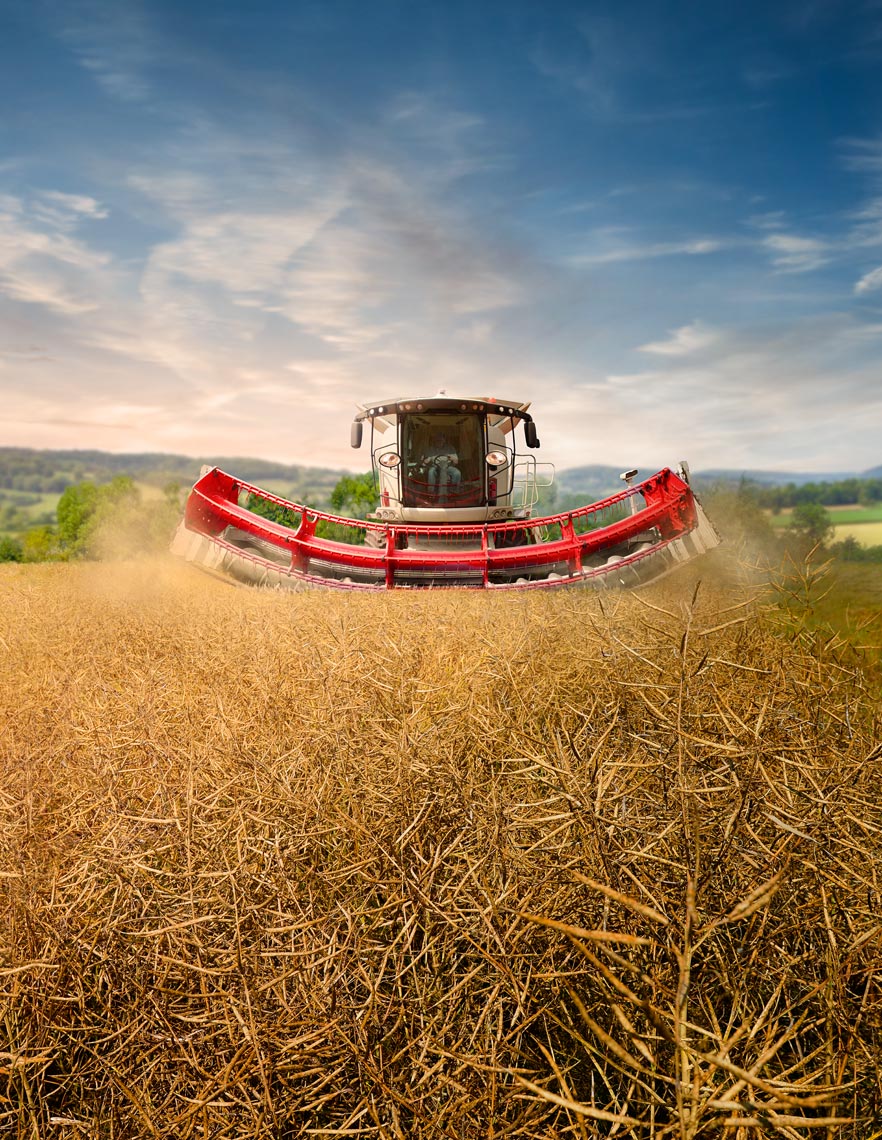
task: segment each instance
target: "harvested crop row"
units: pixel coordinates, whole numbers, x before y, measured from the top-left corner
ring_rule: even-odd
[[[12,568],[0,575],[0,863],[3,1033],[0,1131],[18,1137],[475,1137],[805,1135],[867,1136],[867,1122],[882,1115],[880,709],[848,648],[776,635],[767,616],[735,586],[682,581],[621,598],[574,591],[545,596],[277,594],[236,588],[160,563]]]

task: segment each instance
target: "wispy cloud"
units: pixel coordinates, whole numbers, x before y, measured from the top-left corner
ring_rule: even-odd
[[[817,269],[829,261],[829,247],[827,242],[817,239],[777,231],[764,238],[762,244],[771,256],[773,266],[781,273],[803,273]]]
[[[862,276],[855,285],[854,290],[855,294],[860,295],[875,291],[882,288],[882,265]]]
[[[93,248],[68,233],[68,215],[64,210],[57,214],[44,208],[45,198],[39,197],[31,210],[22,200],[6,196],[0,208],[0,293],[15,301],[44,306],[66,314],[79,314],[91,311],[98,304],[95,296],[96,276],[109,265],[109,255]]]
[[[764,53],[753,58],[744,66],[743,77],[748,87],[759,91],[763,91],[793,77],[796,70],[791,63],[771,53]]]
[[[576,266],[586,266],[645,260],[665,257],[706,255],[718,252],[724,247],[724,242],[708,238],[697,238],[683,241],[657,242],[623,244],[594,252],[585,252],[574,254],[568,258],[569,263]]]
[[[227,316],[227,337],[253,338],[268,315],[277,315],[334,353],[388,352],[392,345],[421,340],[424,330],[508,308],[523,301],[519,266],[507,250],[479,231],[454,203],[457,180],[486,166],[486,153],[480,119],[434,105],[425,97],[394,101],[388,117],[419,140],[419,163],[409,149],[394,151],[386,144],[381,158],[368,153],[369,142],[329,156],[287,150],[217,128],[203,133],[201,150],[178,162],[171,177],[150,169],[133,173],[129,183],[168,219],[177,233],[151,250],[140,286],[154,319],[175,330],[175,342],[187,341],[194,327],[212,320],[212,289],[238,310]],[[221,196],[203,172],[207,155],[224,154],[228,168]]]
[[[47,307],[67,315],[80,315],[93,311],[96,307],[95,303],[88,299],[79,297],[69,281],[56,271],[48,269],[38,273],[25,269],[17,271],[4,271],[0,276],[0,289],[10,300]]]
[[[65,21],[60,34],[70,45],[81,65],[112,96],[126,102],[142,102],[150,96],[152,84],[149,73],[160,50],[148,14],[137,0],[129,0],[124,4],[91,0],[82,0],[65,8]]]
[[[86,219],[101,220],[108,217],[109,210],[94,198],[86,195],[77,195],[50,190],[37,193],[31,206],[34,216],[59,228],[72,228]]]
[[[170,392],[167,417],[154,411],[139,413],[137,430],[150,430],[164,447],[189,437],[188,449],[227,446],[244,432],[279,456],[279,422],[304,403],[329,420],[372,388],[388,391],[437,386],[440,374],[469,373],[460,358],[464,346],[489,352],[494,318],[528,300],[531,268],[513,246],[475,225],[458,200],[458,182],[487,168],[487,150],[481,120],[423,99],[390,103],[389,118],[397,123],[396,146],[371,147],[372,136],[326,151],[297,136],[285,147],[270,135],[202,121],[185,152],[176,138],[162,145],[128,175],[115,194],[131,215],[149,220],[154,240],[141,257],[116,259],[91,245],[110,209],[95,197],[43,189],[27,203],[13,197],[0,203],[0,291],[58,316],[51,334],[56,347],[93,359],[106,358],[106,375],[125,376],[132,387],[148,376],[150,393]],[[282,457],[301,439],[319,460],[353,461],[331,431],[317,444],[317,422],[294,418]],[[136,401],[117,399],[94,404],[95,431],[105,432],[115,424],[130,447],[137,436],[135,423],[125,432],[121,423]],[[47,413],[46,420],[60,425],[63,416]],[[86,384],[93,389],[100,383],[95,372]],[[88,323],[71,321],[88,311]]]
[[[784,210],[777,210],[751,215],[747,220],[747,224],[756,229],[767,231],[776,231],[783,230],[786,226],[786,216]]]
[[[221,4],[206,14],[144,0],[75,0],[21,14],[22,48],[54,52],[51,76],[23,58],[7,139],[22,152],[0,162],[0,337],[6,422],[34,442],[69,443],[71,432],[97,445],[248,451],[326,463],[357,464],[340,435],[340,418],[353,400],[418,389],[505,390],[538,403],[548,454],[576,462],[682,451],[701,464],[726,449],[775,455],[781,423],[794,426],[790,446],[810,456],[829,420],[844,455],[853,451],[836,399],[874,428],[879,350],[877,301],[882,243],[882,136],[840,144],[846,169],[834,208],[823,177],[837,140],[806,128],[809,112],[794,97],[752,125],[748,90],[818,79],[816,57],[775,17],[686,12],[674,25],[645,4],[634,17],[608,5],[539,9],[519,0],[495,10],[440,4],[428,27],[393,2],[364,7],[331,0],[260,9]],[[738,148],[767,147],[786,123],[789,161],[758,166]],[[849,96],[831,102],[829,122],[843,122]],[[797,194],[787,179],[792,168],[806,172]]]
[[[770,467],[778,469],[848,469],[850,455],[879,455],[878,441],[882,428],[882,392],[872,378],[878,368],[866,350],[881,341],[879,329],[840,315],[813,322],[797,321],[768,328],[721,329],[696,352],[689,349],[690,334],[679,330],[660,347],[674,351],[653,352],[659,362],[653,369],[608,375],[609,395],[605,410],[614,423],[617,416],[626,418],[634,439],[633,454],[649,454],[652,438],[666,438],[698,467]],[[676,351],[679,341],[685,339],[687,352]],[[861,406],[859,421],[855,420],[854,407]]]
[[[473,112],[468,112],[444,105],[423,91],[407,91],[393,98],[384,112],[384,120],[411,152],[424,153],[430,156],[433,166],[442,165],[446,179],[453,180],[475,173],[504,166],[506,161],[504,152],[488,138],[484,119]]]
[[[874,196],[864,202],[860,208],[851,214],[854,223],[848,235],[848,245],[853,248],[870,248],[882,245],[882,196]]]
[[[688,82],[684,71],[675,67],[664,51],[659,50],[667,34],[664,25],[647,17],[628,25],[601,12],[590,12],[565,21],[565,34],[539,36],[529,52],[530,62],[539,74],[554,85],[578,96],[594,119],[621,124],[649,124],[690,120],[708,115],[711,109],[705,99],[678,96],[677,92]],[[665,92],[662,97],[646,97],[647,83],[651,89]]]
[[[681,357],[693,355],[714,345],[718,339],[718,332],[696,321],[675,330],[667,340],[648,343],[640,347],[640,351],[656,355],[672,357]]]
[[[847,168],[856,171],[882,174],[882,134],[874,138],[862,138],[850,137],[842,140],[843,158],[844,163]]]

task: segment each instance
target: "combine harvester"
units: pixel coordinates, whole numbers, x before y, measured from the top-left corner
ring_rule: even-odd
[[[204,468],[188,499],[171,551],[207,569],[248,583],[295,588],[305,585],[374,591],[405,587],[462,587],[492,589],[545,588],[581,584],[609,587],[633,586],[650,582],[720,543],[691,487],[685,462],[675,472],[667,468],[635,485],[636,469],[622,474],[623,490],[599,502],[545,517],[533,517],[540,489],[553,483],[553,468],[516,448],[519,427],[528,452],[540,446],[528,404],[490,398],[452,398],[442,392],[431,398],[388,401],[361,407],[352,425],[351,446],[362,446],[365,423],[369,425],[372,462],[381,502],[366,521],[340,517],[295,504],[214,468]],[[265,512],[284,519],[285,524],[263,517]]]

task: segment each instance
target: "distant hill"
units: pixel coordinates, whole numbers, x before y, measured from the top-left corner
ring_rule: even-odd
[[[601,497],[620,489],[622,484],[619,478],[620,474],[626,468],[600,465],[589,465],[561,470],[556,473],[556,482],[560,495],[584,495],[592,497]]]
[[[321,508],[328,508],[331,491],[345,471],[324,468],[289,465],[251,458],[213,456],[204,458],[160,453],[119,454],[93,450],[46,450],[0,447],[0,534],[20,535],[35,526],[54,525],[58,498],[67,486],[85,481],[103,484],[120,475],[128,475],[139,484],[160,489],[175,483],[186,489],[195,482],[203,465],[218,466],[247,482],[255,483],[281,496]]]
[[[218,466],[243,479],[291,499],[321,507],[328,505],[330,493],[345,470],[284,464],[250,457],[194,457],[163,453],[138,453],[120,454],[94,450],[47,450],[0,447],[0,531],[18,529],[27,522],[52,521],[57,496],[69,485],[86,480],[104,484],[119,474],[129,475],[138,482],[159,488],[175,481],[185,488],[197,480],[202,465]],[[767,487],[831,482],[851,478],[881,478],[882,465],[860,473],[790,473],[719,468],[693,472],[698,487],[719,483],[739,483],[742,479]],[[624,467],[605,465],[590,465],[558,471],[556,481],[559,506],[600,498],[621,489],[620,473]],[[655,470],[651,465],[640,468],[641,477]]]
[[[831,483],[853,478],[872,478],[872,473],[840,472],[807,473],[799,472],[774,472],[762,470],[720,469],[708,469],[695,473],[695,479],[705,483],[721,482],[725,483],[745,481],[766,486],[784,486],[791,484],[799,486],[809,483]]]
[[[719,483],[737,484],[743,480],[766,487],[785,486],[792,483],[799,486],[809,483],[830,483],[853,478],[866,479],[882,477],[882,465],[862,472],[775,472],[763,470],[715,468],[691,472],[696,485],[705,487]],[[624,468],[601,465],[589,465],[576,468],[565,469],[557,473],[557,482],[560,492],[565,495],[580,495],[594,497],[612,493],[622,487],[619,475]],[[640,476],[645,476],[657,469],[650,465],[639,468]]]
[[[325,499],[344,472],[332,469],[282,464],[253,458],[212,456],[203,458],[161,453],[116,454],[95,450],[46,450],[0,447],[0,488],[35,494],[60,494],[68,485],[85,480],[103,484],[119,474],[129,475],[137,481],[160,487],[170,482],[179,482],[183,485],[195,483],[202,465],[218,466],[249,482],[268,482],[284,485],[286,492],[295,491],[297,496],[318,495]]]

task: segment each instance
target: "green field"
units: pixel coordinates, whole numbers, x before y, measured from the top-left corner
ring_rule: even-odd
[[[875,564],[857,564],[836,561],[819,581],[807,600],[806,615],[808,624],[819,628],[828,627],[863,652],[869,652],[870,658],[878,659],[882,648],[882,566]]]
[[[854,504],[825,507],[835,530],[835,541],[842,541],[848,537],[852,537],[862,545],[867,547],[882,544],[882,503],[867,508]],[[777,514],[769,515],[771,525],[778,530],[784,531],[792,524],[793,510],[788,508]]]
[[[861,525],[869,523],[882,522],[882,503],[869,507],[862,507],[856,504],[851,504],[840,506],[829,506],[825,507],[835,525]],[[775,528],[790,526],[793,512],[790,508],[782,510],[778,515],[770,515],[770,521]]]
[[[57,504],[59,497],[58,493],[23,492],[4,488],[0,490],[0,534],[15,534],[34,526],[54,523]]]

